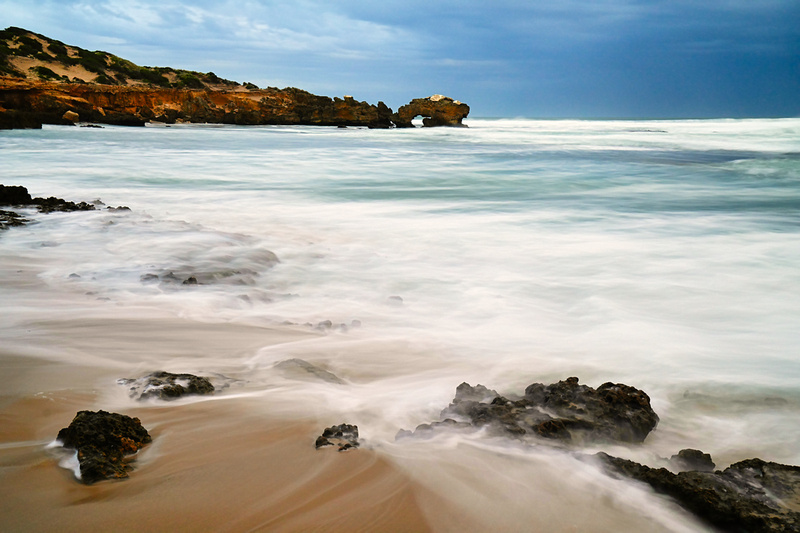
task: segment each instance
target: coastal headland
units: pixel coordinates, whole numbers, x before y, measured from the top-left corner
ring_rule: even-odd
[[[413,127],[412,120],[419,116],[424,118],[424,126],[461,126],[470,109],[468,105],[443,95],[415,99],[395,112],[382,102],[371,104],[349,96],[330,98],[292,87],[280,89],[275,87],[260,88],[251,83],[240,83],[220,78],[212,72],[204,73],[164,67],[142,67],[107,52],[89,51],[57,41],[21,28],[10,27],[0,32],[0,129],[23,128],[40,128],[42,124],[74,124],[79,122],[135,126],[142,126],[149,122],[169,124],[180,123],[206,123],[248,125],[282,125],[363,126],[371,128]]]

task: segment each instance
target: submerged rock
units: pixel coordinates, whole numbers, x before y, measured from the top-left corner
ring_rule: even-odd
[[[344,384],[344,381],[334,374],[302,359],[297,358],[293,358],[278,362],[273,366],[289,377],[302,379],[307,378],[315,378],[329,383]]]
[[[723,471],[710,472],[692,471],[675,474],[664,468],[651,468],[631,461],[610,456],[601,452],[595,456],[603,463],[609,473],[643,482],[651,486],[656,492],[670,496],[679,502],[682,506],[710,524],[725,531],[747,533],[786,532],[798,532],[800,528],[800,467],[768,462],[758,459],[751,459],[735,463]]]
[[[316,449],[327,446],[338,446],[338,451],[344,451],[349,449],[358,448],[360,444],[358,440],[359,435],[357,425],[342,424],[326,428],[321,435],[316,439],[315,444]]]
[[[152,398],[163,400],[172,400],[187,395],[203,395],[214,394],[215,386],[206,378],[187,373],[177,374],[159,371],[137,379],[120,379],[119,384],[130,385],[130,396],[138,400],[144,400]]]
[[[138,419],[115,413],[110,413],[102,410],[97,412],[87,411],[79,411],[68,427],[60,430],[57,437],[64,447],[76,450],[80,468],[80,480],[88,485],[106,479],[129,477],[127,472],[133,468],[125,458],[135,453],[146,444],[151,442],[151,437]]]
[[[551,385],[535,383],[527,387],[522,398],[511,400],[482,385],[473,387],[466,383],[459,385],[452,403],[441,413],[442,420],[453,419],[462,427],[464,422],[475,428],[486,428],[495,434],[517,437],[532,436],[575,444],[601,442],[628,443],[641,443],[658,423],[658,417],[651,407],[647,393],[623,384],[605,383],[596,389],[579,383],[577,377],[572,377]],[[429,433],[429,427],[423,427],[423,433]],[[441,427],[441,424],[433,423],[432,428]]]
[[[17,213],[12,211],[0,210],[0,230],[6,229],[10,227],[15,227],[24,225],[30,221]]]

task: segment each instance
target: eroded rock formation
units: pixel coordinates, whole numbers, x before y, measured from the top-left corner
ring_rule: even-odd
[[[121,86],[94,84],[62,83],[3,78],[0,81],[0,115],[12,114],[0,122],[8,127],[35,126],[43,124],[73,124],[78,121],[120,125],[141,126],[150,121],[172,124],[178,122],[254,125],[306,125],[391,127],[391,110],[381,102],[373,105],[350,98],[329,98],[293,88],[244,89],[240,87],[229,90],[158,88],[143,86]]]
[[[423,116],[423,126],[427,127],[444,126],[451,126],[464,127],[463,120],[468,114],[470,110],[468,105],[443,95],[434,95],[426,98],[418,98],[399,108],[397,112],[392,115],[391,120],[398,127],[414,127],[412,120],[418,116]]]

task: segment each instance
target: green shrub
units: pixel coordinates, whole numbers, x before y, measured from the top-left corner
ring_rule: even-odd
[[[78,63],[86,69],[86,70],[100,74],[104,74],[108,66],[106,59],[107,53],[99,51],[92,52],[84,50],[79,50],[79,59]]]
[[[178,75],[178,80],[175,86],[179,88],[203,88],[205,87],[201,80],[194,74],[190,72],[180,72]]]
[[[117,85],[118,83],[112,78],[103,73],[97,76],[94,80],[95,83],[110,85]]]
[[[47,67],[41,66],[32,67],[31,71],[32,70],[38,75],[40,79],[51,80],[61,80],[68,81],[67,77],[60,76]]]

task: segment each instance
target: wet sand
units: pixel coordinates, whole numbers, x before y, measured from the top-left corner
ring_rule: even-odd
[[[105,404],[121,402],[93,386],[119,376],[113,358],[108,367],[91,367],[74,363],[14,355],[6,351],[0,354],[0,370],[5,382],[0,413],[0,521],[5,531],[218,531],[429,531],[417,504],[415,487],[408,476],[374,451],[366,449],[340,453],[330,448],[315,450],[313,442],[325,426],[316,419],[272,414],[262,398],[230,396],[190,403],[179,402],[136,404],[131,400],[127,409],[111,409]],[[138,417],[153,436],[153,442],[138,453],[129,479],[86,486],[75,480],[70,470],[58,467],[59,450],[46,450],[60,428],[67,426],[77,411],[107,409]],[[72,341],[60,343],[66,353],[103,345],[98,336],[116,337],[114,348],[131,341],[141,346],[143,321],[80,321],[82,328],[68,320],[61,324],[41,325],[36,340],[41,343],[54,334]],[[233,352],[252,343],[282,342],[307,335],[290,331],[279,334],[258,328],[183,323],[180,338],[189,334],[213,355],[216,345]],[[165,329],[147,339],[149,354],[174,348]],[[95,336],[85,333],[96,328]],[[28,347],[35,352],[36,341]]]

